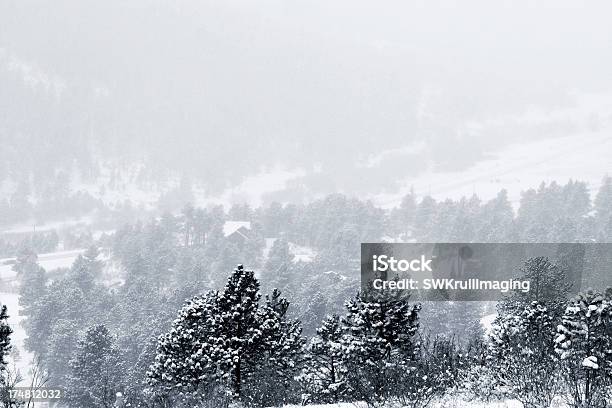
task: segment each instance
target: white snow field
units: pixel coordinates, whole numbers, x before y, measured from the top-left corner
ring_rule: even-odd
[[[570,179],[587,182],[592,194],[597,191],[604,176],[612,171],[609,164],[612,153],[612,95],[608,94],[577,95],[575,106],[564,107],[547,111],[533,109],[522,114],[504,117],[479,123],[464,123],[467,132],[484,135],[493,134],[500,129],[521,134],[523,129],[539,134],[538,130],[561,126],[557,132],[553,132],[549,137],[534,138],[524,137],[517,143],[493,149],[485,158],[460,171],[438,171],[433,167],[405,180],[401,191],[389,194],[377,194],[371,198],[374,203],[383,207],[393,207],[399,204],[403,196],[413,188],[419,197],[430,195],[437,200],[454,199],[472,196],[475,192],[483,200],[493,199],[501,189],[507,189],[511,203],[516,207],[520,199],[521,191],[531,188],[537,188],[539,183],[555,181],[563,185]],[[561,128],[564,123],[573,129],[564,132]]]
[[[85,252],[85,249],[71,249],[73,250],[58,251],[50,253],[38,254],[38,264],[47,271],[51,271],[60,268],[69,268],[77,257],[81,254]],[[11,268],[16,258],[5,258],[0,260],[0,283],[4,281],[15,279],[17,273]],[[0,292],[2,289],[0,286]]]
[[[522,404],[515,400],[483,402],[479,401],[469,401],[456,397],[453,397],[442,400],[432,402],[429,407],[432,408],[508,408],[522,408]],[[367,408],[367,404],[353,403],[337,403],[339,404],[306,405],[307,408]],[[298,408],[303,407],[298,405],[287,405],[283,408]],[[384,408],[403,408],[399,405],[395,405],[391,404]]]
[[[585,134],[583,138],[569,137],[542,140],[509,147],[493,157],[477,163],[471,167],[459,172],[438,172],[431,170],[405,181],[402,193],[377,195],[373,199],[374,203],[383,207],[393,207],[401,202],[401,198],[413,188],[416,194],[420,197],[429,195],[437,200],[454,199],[471,196],[475,193],[483,200],[493,199],[501,189],[507,190],[509,199],[516,209],[523,191],[538,187],[537,183],[555,181],[560,184],[564,184],[571,179],[587,182],[591,193],[595,194],[604,176],[610,172],[609,159],[612,154],[612,139],[608,131]],[[543,152],[534,158],[533,151]]]

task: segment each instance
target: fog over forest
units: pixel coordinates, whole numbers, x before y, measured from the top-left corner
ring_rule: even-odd
[[[4,0],[0,5],[0,100],[3,118],[0,128],[0,178],[18,183],[31,176],[37,191],[60,171],[99,188],[102,174],[121,171],[144,185],[175,182],[184,178],[200,187],[206,197],[216,197],[257,175],[268,190],[264,201],[302,201],[333,192],[362,195],[393,194],[424,174],[463,171],[517,144],[567,137],[579,139],[610,125],[612,101],[609,4],[602,2],[579,3],[570,1],[518,2],[426,2],[391,1],[376,5],[360,1],[171,1],[89,2],[62,0],[52,2]],[[575,174],[550,174],[548,178],[561,181],[582,176],[577,168]],[[536,186],[542,179],[523,180],[523,188]],[[602,162],[597,169],[597,182],[607,170]]]

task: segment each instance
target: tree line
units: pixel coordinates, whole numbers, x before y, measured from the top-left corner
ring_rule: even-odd
[[[395,240],[517,242],[604,241],[611,235],[612,179],[607,177],[592,202],[584,183],[550,184],[525,192],[519,208],[515,213],[504,192],[484,204],[476,198],[439,202],[426,198],[418,202],[414,194],[407,195],[400,207],[387,211],[366,202],[336,194],[306,205],[274,205],[254,209],[240,204],[226,211],[218,207],[203,209],[186,206],[180,214],[168,214],[146,222],[137,221],[127,224],[111,236],[104,236],[68,269],[50,274],[38,265],[35,251],[23,247],[14,266],[21,282],[20,300],[27,334],[26,348],[39,358],[51,385],[64,386],[76,375],[74,364],[79,353],[87,356],[83,343],[101,336],[109,341],[86,350],[108,350],[115,364],[120,364],[120,379],[113,379],[127,400],[133,396],[149,401],[151,365],[158,353],[157,338],[171,332],[177,311],[183,308],[185,300],[202,295],[213,310],[220,310],[227,274],[238,260],[255,269],[262,296],[252,314],[252,324],[277,321],[279,327],[299,323],[300,333],[295,339],[302,337],[309,361],[303,364],[304,353],[296,354],[296,375],[302,381],[286,381],[287,394],[280,395],[278,401],[300,400],[327,401],[328,395],[345,399],[342,386],[335,381],[319,380],[305,369],[316,361],[329,361],[329,356],[317,354],[310,344],[327,325],[332,334],[323,334],[317,348],[322,353],[346,351],[350,343],[321,340],[336,334],[345,339],[348,323],[346,299],[354,303],[354,313],[377,313],[363,305],[369,300],[354,295],[359,289],[358,266],[355,262],[361,241]],[[445,354],[456,356],[448,371],[478,363],[475,368],[460,370],[469,384],[480,390],[474,395],[494,397],[511,386],[507,382],[477,382],[472,379],[487,378],[483,373],[491,368],[489,344],[475,344],[470,340],[483,338],[479,320],[486,308],[492,313],[494,306],[471,302],[450,304],[424,304],[416,313],[417,334],[409,337],[420,347],[412,349],[412,357],[426,365],[402,366],[397,371],[426,370]],[[223,223],[228,220],[251,221],[250,239],[239,244],[224,237]],[[375,385],[376,392],[357,392],[359,377],[342,384],[352,383],[349,394],[388,399],[416,393],[395,394],[384,384]],[[336,379],[362,372],[351,368],[363,365],[348,361],[328,369]],[[294,261],[293,245],[301,245],[314,250],[312,262]],[[239,387],[244,400],[262,403],[261,396],[247,394],[270,384]],[[561,325],[567,302],[566,298],[547,324],[554,329]],[[550,305],[540,304],[527,311],[518,308],[514,315],[538,316],[543,307],[550,311]],[[241,380],[275,378],[271,375],[249,373],[248,364]],[[589,355],[586,364],[606,368],[601,356]],[[111,248],[111,259],[102,262],[98,253],[98,246]],[[550,356],[561,356],[564,342],[559,342]],[[515,319],[497,323],[515,331]],[[122,279],[118,286],[108,281],[118,272]],[[389,356],[409,352],[390,347]],[[156,392],[152,401],[162,401],[166,394]],[[602,283],[608,275],[604,270],[594,283]],[[571,323],[568,333],[555,333],[554,341],[562,334],[571,339]],[[608,300],[605,293],[600,296],[603,311]],[[263,354],[276,352],[268,344]],[[281,370],[273,365],[267,368],[273,373]],[[327,316],[338,316],[322,325]],[[282,298],[291,299],[290,308]],[[161,381],[160,390],[169,387]],[[597,381],[589,380],[589,389]],[[374,336],[371,343],[381,342]],[[356,332],[368,330],[357,327]]]
[[[149,338],[138,356],[125,349],[127,338],[102,316],[74,337],[72,347],[64,336],[47,357],[46,373],[50,383],[67,389],[66,407],[109,407],[116,402],[118,393],[125,407],[222,407],[237,403],[255,407],[362,401],[373,407],[393,403],[415,408],[428,406],[432,401],[454,394],[490,402],[495,399],[516,398],[526,407],[549,407],[554,398],[562,398],[574,408],[603,407],[612,394],[612,288],[602,292],[589,290],[569,298],[569,285],[564,284],[564,270],[546,257],[528,259],[521,272],[523,277],[540,283],[542,290],[512,293],[497,305],[498,314],[489,335],[480,334],[461,344],[453,335],[431,335],[421,324],[420,316],[423,306],[402,296],[359,293],[345,301],[343,314],[326,315],[311,338],[304,337],[300,321],[287,314],[291,303],[276,289],[263,297],[255,273],[240,265],[230,274],[223,289],[209,291],[192,297],[169,316],[170,321],[157,338]],[[20,406],[8,399],[5,355],[9,352],[11,330],[6,323],[7,311],[4,306],[0,315],[0,336],[3,401],[6,407]],[[66,357],[65,376],[56,378],[59,360]]]

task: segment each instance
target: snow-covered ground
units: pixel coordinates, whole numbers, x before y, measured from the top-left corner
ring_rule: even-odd
[[[481,325],[483,328],[486,334],[489,335],[492,329],[492,326],[494,321],[497,316],[497,313],[493,313],[482,317],[480,320]]]
[[[443,200],[447,198],[456,199],[476,193],[483,199],[492,199],[501,189],[507,189],[510,201],[516,206],[520,200],[521,192],[529,188],[537,188],[540,181],[564,183],[571,179],[588,182],[591,193],[596,192],[603,177],[612,170],[609,164],[609,159],[612,155],[612,138],[609,133],[603,131],[584,135],[584,138],[568,137],[549,139],[511,146],[496,155],[496,157],[479,162],[467,169],[459,172],[440,172],[430,171],[405,181],[405,187],[400,193],[378,195],[373,198],[374,202],[383,207],[395,207],[412,186],[419,196],[429,195],[438,200]],[[534,156],[533,151],[542,152]]]
[[[79,217],[81,218],[66,219],[61,221],[38,223],[32,220],[13,225],[0,231],[1,234],[19,234],[59,230],[71,227],[90,225],[92,221],[91,217]]]
[[[460,397],[449,397],[438,401],[434,401],[430,406],[430,408],[506,408],[522,408],[522,404],[515,400],[483,402],[479,401],[468,401]],[[309,405],[305,407],[312,408],[366,408],[367,404],[353,403],[339,403],[337,404]],[[287,405],[283,408],[297,408],[302,407],[297,405]],[[398,405],[389,404],[387,408],[400,408],[400,406]]]
[[[293,263],[302,262],[312,262],[316,256],[316,252],[313,248],[305,246],[301,246],[291,242],[287,245],[289,245],[289,250],[293,257]]]
[[[317,254],[315,250],[311,247],[306,246],[302,246],[292,242],[289,242],[288,245],[290,253],[293,257],[292,261],[295,263],[300,262],[312,262],[315,258]],[[270,251],[275,242],[277,238],[265,238],[265,246],[263,252],[264,259],[268,258]]]
[[[72,249],[74,250],[59,251],[50,253],[38,254],[38,264],[47,271],[49,271],[60,268],[66,268],[70,267],[76,258],[81,254],[85,252],[85,249]],[[11,268],[16,258],[5,258],[0,260],[0,281],[5,281],[15,279],[17,273]]]
[[[433,167],[405,180],[400,191],[387,194],[377,194],[370,198],[374,203],[383,207],[393,207],[401,203],[401,198],[413,188],[419,197],[429,195],[438,200],[457,199],[477,193],[481,199],[491,199],[502,189],[506,189],[511,202],[517,207],[522,190],[537,188],[540,181],[565,183],[570,179],[588,182],[591,193],[597,192],[603,176],[612,172],[610,161],[612,154],[612,95],[582,95],[577,97],[576,105],[549,111],[530,110],[522,114],[505,117],[480,123],[466,124],[466,128],[485,134],[501,129],[505,131],[513,129],[519,134],[523,128],[537,134],[539,129],[559,128],[558,134],[545,138],[532,139],[526,138],[504,148],[492,150],[487,157],[460,171],[436,171]]]

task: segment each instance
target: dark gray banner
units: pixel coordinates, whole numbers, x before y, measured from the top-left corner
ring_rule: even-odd
[[[364,243],[361,247],[361,282],[363,291],[383,293],[403,294],[418,300],[459,301],[486,301],[497,300],[512,293],[520,293],[535,300],[544,293],[564,287],[568,294],[577,293],[583,287],[605,287],[612,284],[612,244],[590,243]]]

